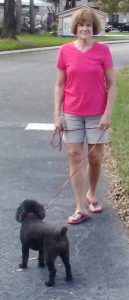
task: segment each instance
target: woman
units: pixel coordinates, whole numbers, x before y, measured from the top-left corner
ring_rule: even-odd
[[[108,128],[110,124],[115,96],[115,75],[111,55],[108,46],[97,42],[93,39],[93,35],[101,33],[101,24],[93,9],[85,8],[74,13],[71,19],[71,32],[78,37],[76,40],[60,47],[57,60],[57,76],[55,88],[54,122],[57,130],[61,130],[62,126],[64,127],[64,140],[66,147],[69,162],[70,174],[76,173],[71,177],[71,181],[76,201],[76,208],[74,214],[68,218],[68,224],[78,224],[90,217],[86,205],[86,201],[89,205],[89,210],[93,213],[101,212],[102,208],[96,198],[96,189],[100,174],[103,155],[104,153],[104,144],[108,142]],[[88,162],[87,171],[89,187],[87,193],[85,190],[85,173],[84,166],[80,168],[80,164],[84,157],[84,142],[86,138],[88,146]]]

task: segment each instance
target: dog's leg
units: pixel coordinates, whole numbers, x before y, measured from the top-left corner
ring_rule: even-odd
[[[39,259],[38,257],[39,263],[39,267],[44,267],[45,266],[44,261],[44,253],[43,249],[40,249],[39,252]]]
[[[49,273],[49,278],[47,282],[44,283],[49,287],[54,285],[56,273],[56,269],[54,264],[54,260],[47,260],[46,264],[47,264],[48,269]]]
[[[72,277],[71,266],[69,262],[69,249],[65,249],[65,251],[62,251],[60,254],[60,256],[64,264],[66,272],[66,280],[68,281],[72,281],[73,278]]]
[[[27,264],[29,256],[29,248],[26,248],[23,244],[22,247],[22,262],[23,263],[19,264],[19,268],[27,268]]]

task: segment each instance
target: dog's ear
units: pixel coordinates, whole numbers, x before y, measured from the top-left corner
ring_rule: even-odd
[[[62,236],[66,236],[67,230],[68,230],[67,226],[63,226],[61,229],[61,233],[60,231],[61,235]]]
[[[45,210],[43,205],[37,202],[35,202],[35,206],[34,210],[36,215],[38,215],[36,216],[40,218],[39,219],[43,220],[44,219],[46,215]]]
[[[22,205],[20,206],[19,206],[16,212],[15,217],[16,221],[22,223],[22,219],[23,213]]]

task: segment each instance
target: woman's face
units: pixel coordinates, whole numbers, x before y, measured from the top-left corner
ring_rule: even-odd
[[[91,38],[93,34],[93,24],[92,24],[88,22],[82,24],[78,24],[77,29],[77,34],[78,38],[81,38],[79,39],[85,40]]]

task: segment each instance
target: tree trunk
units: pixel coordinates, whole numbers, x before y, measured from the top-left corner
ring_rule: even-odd
[[[64,8],[66,10],[70,8],[70,1],[68,0],[66,0]]]
[[[76,0],[72,0],[71,2],[73,2],[71,4],[72,8],[76,7]]]
[[[15,0],[5,0],[4,5],[4,19],[3,30],[2,37],[5,38],[11,38],[16,39],[16,26],[15,9]]]
[[[30,33],[32,33],[32,35],[35,31],[35,15],[34,4],[34,0],[30,0]]]
[[[21,30],[21,9],[22,5],[21,4],[21,0],[16,0],[16,30],[17,34],[20,34]]]
[[[67,10],[71,8],[77,7],[76,6],[76,0],[66,0],[65,6],[64,9]]]
[[[55,8],[54,11],[55,15],[59,12],[59,8],[60,2],[59,0],[53,0],[54,8]]]

